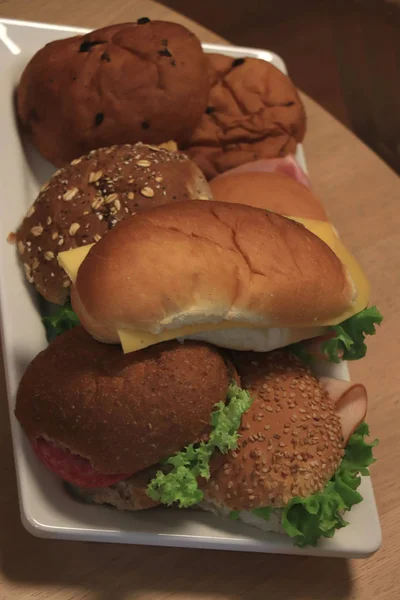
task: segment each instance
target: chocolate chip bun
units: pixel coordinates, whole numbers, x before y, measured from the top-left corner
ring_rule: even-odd
[[[177,201],[196,199],[211,199],[212,195],[204,177],[194,163],[183,154],[139,143],[133,146],[126,145],[100,149],[72,161],[70,165],[56,172],[43,187],[38,197],[28,211],[16,235],[18,251],[28,281],[34,284],[38,292],[49,301],[58,304],[64,304],[69,294],[70,280],[57,263],[58,252],[98,241],[121,220],[146,208]]]
[[[156,144],[169,140],[183,141],[188,139],[206,108],[209,89],[206,57],[196,36],[179,24],[139,18],[138,23],[128,23],[109,26],[90,33],[49,43],[32,58],[22,75],[17,92],[18,114],[24,129],[30,133],[33,143],[45,158],[57,166],[61,166],[93,149],[116,144],[142,142]]]
[[[234,59],[216,54],[209,54],[209,72],[211,83],[211,89],[207,108],[201,119],[188,144],[182,146],[203,171],[209,179],[227,170],[257,159],[279,157],[295,151],[297,143],[302,141],[305,133],[306,119],[304,107],[292,81],[267,61],[251,58]]]

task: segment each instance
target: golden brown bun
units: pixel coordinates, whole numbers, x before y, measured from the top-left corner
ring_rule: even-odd
[[[50,302],[63,304],[69,296],[70,280],[59,266],[57,260],[58,252],[70,249],[97,241],[121,220],[144,209],[170,202],[212,197],[208,184],[196,165],[183,154],[138,143],[134,145],[115,146],[94,151],[57,172],[42,189],[38,197],[28,212],[17,233],[17,242],[20,260],[23,264],[28,281],[34,283],[38,292]]]
[[[142,142],[156,144],[169,140],[184,141],[189,137],[206,108],[209,89],[206,57],[196,36],[180,24],[158,21],[143,23],[125,23],[103,28],[82,36],[78,36],[49,43],[32,58],[22,76],[17,92],[18,113],[24,129],[29,132],[36,147],[53,164],[61,166],[93,149],[116,144]]]
[[[206,488],[205,497],[216,504],[235,510],[250,510],[254,508],[267,506],[282,507],[294,496],[306,497],[323,489],[339,465],[343,455],[343,441],[340,420],[334,409],[334,404],[312,372],[295,357],[287,352],[277,351],[263,354],[245,353],[233,353],[233,361],[241,378],[243,388],[249,391],[254,403],[242,417],[238,450],[228,455],[225,464],[213,473]]]
[[[279,214],[290,216],[328,221],[327,215],[321,203],[308,188],[290,177],[278,172],[246,172],[218,177],[210,182],[210,187],[215,200],[225,202],[244,204],[258,208],[270,210]]]
[[[248,162],[262,158],[273,158],[295,152],[297,143],[302,141],[305,133],[306,119],[304,108],[296,89],[290,79],[267,61],[252,58],[234,59],[216,54],[209,54],[211,88],[206,112],[185,147],[188,153],[210,179],[227,170]]]
[[[93,467],[102,474],[136,473],[179,451],[188,444],[200,440],[210,432],[210,416],[215,404],[226,399],[226,394],[230,381],[230,374],[220,354],[212,347],[202,343],[188,342],[182,345],[175,341],[161,344],[139,352],[124,355],[119,347],[98,343],[79,326],[58,337],[32,361],[21,381],[16,400],[16,415],[29,439],[41,437],[65,447],[73,453],[88,459]]]
[[[228,320],[268,327],[316,326],[324,320],[338,316],[353,303],[354,290],[343,265],[327,245],[301,225],[274,213],[238,204],[193,201],[158,207],[127,219],[92,247],[79,269],[77,279],[71,295],[72,303],[84,327],[98,339],[107,342],[118,342],[117,329],[126,328],[159,333],[166,328]]]
[[[128,479],[123,480],[109,487],[95,488],[80,488],[72,485],[73,492],[86,501],[101,504],[108,504],[120,510],[127,510],[134,511],[152,508],[160,504],[149,497],[146,492],[149,483],[156,475],[158,467],[151,467],[134,475]]]

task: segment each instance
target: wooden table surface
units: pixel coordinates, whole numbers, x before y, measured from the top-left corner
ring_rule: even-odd
[[[375,340],[371,338],[367,358],[351,366],[352,378],[365,382],[369,391],[369,421],[372,432],[382,440],[376,452],[379,461],[372,468],[374,485],[383,529],[383,547],[375,556],[363,561],[280,556],[41,540],[27,534],[20,522],[5,395],[3,374],[0,375],[0,553],[0,599],[37,600],[122,600],[129,599],[152,600],[212,600],[235,599],[256,600],[272,597],[276,600],[344,600],[395,600],[400,597],[400,481],[398,464],[400,449],[400,319],[398,314],[400,289],[400,179],[360,141],[309,98],[304,97],[309,123],[305,146],[313,186],[326,205],[344,241],[365,267],[373,286],[373,298],[386,318]],[[68,0],[0,0],[0,16],[5,17],[92,27],[136,19],[143,16],[184,22],[205,41],[220,41],[217,36],[150,0]]]

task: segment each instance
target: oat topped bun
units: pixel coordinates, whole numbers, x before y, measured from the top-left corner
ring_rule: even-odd
[[[272,158],[284,156],[295,151],[297,143],[302,141],[305,133],[306,119],[304,108],[295,86],[289,78],[271,64],[263,60],[251,58],[234,59],[216,54],[208,54],[211,89],[207,108],[189,142],[185,148],[209,179],[227,170],[248,162],[263,158]]]
[[[23,264],[28,281],[35,284],[37,291],[50,302],[64,304],[69,294],[70,280],[57,263],[57,254],[62,251],[98,241],[121,220],[144,209],[177,201],[196,199],[211,199],[212,195],[204,177],[196,165],[183,154],[139,143],[133,146],[126,145],[100,149],[73,161],[70,165],[56,172],[42,190],[27,214],[17,232],[17,243],[20,259]]]
[[[196,36],[180,24],[139,18],[138,23],[127,23],[110,26],[82,35],[49,43],[32,58],[22,76],[17,92],[18,115],[25,130],[29,132],[35,145],[44,157],[57,166],[61,166],[93,149],[114,144],[142,142],[156,144],[172,139],[180,143],[189,138],[206,108],[209,89],[206,57]]]

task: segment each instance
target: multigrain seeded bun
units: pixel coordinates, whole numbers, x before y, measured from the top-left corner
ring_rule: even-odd
[[[291,80],[271,64],[263,60],[251,58],[234,59],[218,54],[208,54],[211,88],[207,108],[188,143],[182,146],[210,179],[227,170],[248,162],[263,158],[274,158],[294,153],[297,145],[304,137],[306,125],[306,117],[304,107],[296,89]]]
[[[72,304],[83,326],[100,341],[118,343],[118,329],[128,329],[158,334],[170,329],[188,325],[211,324],[225,320],[257,327],[313,327],[342,315],[351,306],[357,294],[346,268],[327,245],[301,225],[280,215],[244,205],[213,202],[192,201],[161,206],[127,219],[91,248],[79,268],[77,278],[71,294]]]
[[[340,464],[344,451],[344,445],[339,417],[334,410],[334,404],[310,370],[289,352],[276,351],[271,353],[257,354],[249,352],[232,353],[232,360],[241,378],[241,384],[252,396],[253,404],[242,417],[238,449],[227,456],[224,465],[213,472],[205,490],[205,498],[217,505],[236,510],[249,510],[263,506],[283,507],[295,496],[306,497],[323,489]]]
[[[140,19],[137,23],[127,23],[109,26],[87,34],[51,42],[34,55],[22,75],[17,92],[18,114],[23,127],[30,135],[34,144],[44,157],[57,166],[61,166],[93,149],[118,144],[142,142],[156,144],[171,140],[182,142],[188,139],[206,108],[209,86],[206,57],[196,36],[180,24]]]
[[[269,210],[283,215],[327,221],[328,217],[322,204],[309,188],[290,177],[278,172],[260,172],[250,172],[226,173],[212,180],[210,186],[214,199],[221,202],[238,203]]]
[[[42,438],[90,461],[91,466],[102,474],[134,474],[181,450],[187,445],[204,439],[210,431],[210,416],[216,402],[226,402],[226,395],[231,379],[231,371],[219,353],[212,347],[201,343],[189,342],[182,345],[174,341],[124,356],[119,347],[98,343],[79,326],[58,337],[31,362],[22,379],[18,389],[15,414],[30,440]]]
[[[58,265],[57,256],[59,252],[98,241],[121,220],[144,209],[171,202],[195,199],[211,199],[211,193],[206,181],[197,166],[181,153],[138,143],[134,145],[114,146],[93,151],[60,170],[44,185],[38,197],[28,211],[16,235],[18,253],[28,281],[34,284],[38,292],[49,301],[58,304],[63,304],[69,296],[70,280]]]

